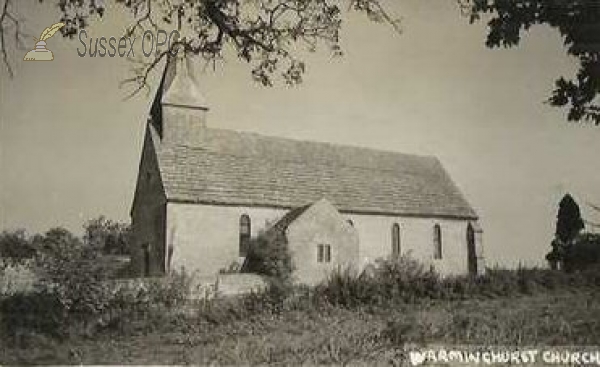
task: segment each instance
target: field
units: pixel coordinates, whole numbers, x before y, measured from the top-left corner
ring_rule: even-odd
[[[209,316],[199,317],[194,308],[185,312],[172,312],[161,317],[136,318],[117,327],[59,340],[39,334],[24,335],[10,343],[3,343],[0,358],[1,364],[212,364],[387,364],[399,365],[408,363],[405,349],[411,345],[446,344],[525,346],[596,345],[600,340],[600,290],[595,287],[581,287],[571,290],[565,288],[528,295],[523,294],[492,298],[476,297],[460,300],[424,300],[410,304],[399,304],[393,307],[368,305],[349,308],[329,305],[315,309],[307,308],[276,313],[270,312],[236,313],[236,308],[215,304]]]

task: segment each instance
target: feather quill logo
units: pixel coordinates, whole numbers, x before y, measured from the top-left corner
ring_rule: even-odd
[[[59,30],[66,24],[63,23],[58,23],[46,28],[42,33],[33,50],[29,51],[25,56],[23,60],[26,61],[51,61],[54,59],[52,51],[48,50],[46,47],[47,43],[45,42],[50,38]]]

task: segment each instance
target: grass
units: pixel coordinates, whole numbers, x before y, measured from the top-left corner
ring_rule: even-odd
[[[442,277],[409,258],[402,257],[378,261],[376,267],[360,273],[349,269],[339,269],[316,288],[273,285],[264,292],[237,298],[222,298],[190,304],[185,302],[192,279],[184,272],[159,281],[151,281],[123,288],[95,282],[93,278],[67,277],[59,292],[11,294],[0,297],[0,364],[330,364],[405,364],[407,347],[416,345],[439,344],[494,346],[526,346],[593,345],[600,339],[600,271],[592,269],[585,272],[566,273],[541,269],[490,269],[484,277]]]
[[[421,302],[417,304],[399,304],[395,307],[371,306],[347,308],[336,306],[325,307],[319,310],[305,309],[274,314],[266,312],[222,316],[215,319],[183,314],[165,315],[161,322],[154,318],[130,323],[126,329],[113,330],[108,329],[88,337],[71,338],[61,342],[36,334],[24,336],[21,341],[10,347],[3,343],[0,358],[2,364],[192,364],[363,364],[402,364],[406,362],[405,346],[415,344],[462,344],[522,346],[593,345],[600,341],[600,290],[596,288],[583,288],[572,291],[562,289],[541,294],[502,297],[492,299],[438,300]],[[153,327],[150,322],[159,323]],[[227,310],[225,305],[219,309]]]

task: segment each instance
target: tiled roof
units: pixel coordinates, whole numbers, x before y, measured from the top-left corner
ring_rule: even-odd
[[[206,129],[204,141],[200,147],[193,147],[160,143],[160,138],[154,133],[154,140],[162,178],[168,200],[195,203],[294,208],[306,205],[325,197],[342,212],[466,218],[477,218],[476,214],[435,157],[419,156],[325,143],[300,141],[218,129]]]

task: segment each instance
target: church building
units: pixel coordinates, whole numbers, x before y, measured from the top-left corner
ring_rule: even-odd
[[[203,275],[214,275],[236,263],[242,264],[251,238],[267,231],[281,231],[287,238],[298,282],[316,283],[337,265],[350,265],[360,269],[378,258],[407,254],[444,274],[480,274],[484,269],[482,234],[477,215],[456,186],[437,158],[319,142],[303,141],[207,127],[208,106],[188,63],[189,59],[168,62],[150,112],[145,135],[131,215],[134,240],[132,251],[132,266],[138,276],[159,276],[181,268]]]

